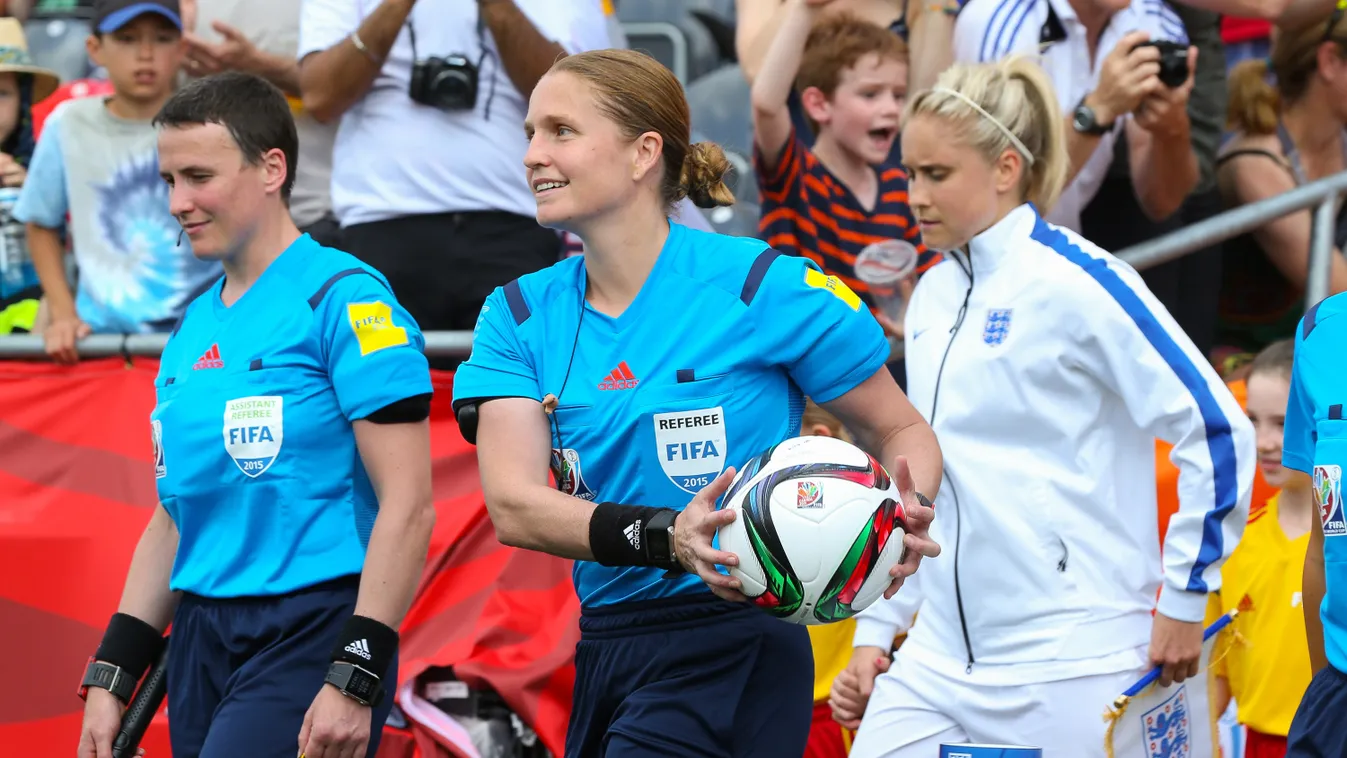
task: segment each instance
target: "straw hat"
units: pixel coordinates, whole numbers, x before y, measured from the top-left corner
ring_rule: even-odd
[[[0,73],[9,72],[33,75],[33,87],[32,102],[37,103],[49,96],[60,85],[60,78],[55,72],[34,65],[29,53],[25,34],[19,21],[10,17],[2,17],[0,21]]]

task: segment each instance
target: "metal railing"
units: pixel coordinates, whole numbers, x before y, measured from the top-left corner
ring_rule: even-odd
[[[1117,256],[1140,271],[1171,261],[1252,230],[1280,217],[1315,207],[1306,294],[1306,303],[1315,303],[1328,296],[1331,265],[1336,227],[1336,199],[1347,191],[1347,171],[1296,188],[1285,193],[1234,209],[1152,240],[1116,252]],[[165,334],[144,335],[92,335],[77,343],[81,357],[158,357],[167,339]],[[468,331],[425,332],[425,353],[431,357],[465,358],[471,353],[472,333]],[[0,336],[0,359],[46,359],[42,338],[32,335]]]
[[[1342,172],[1296,188],[1287,192],[1258,202],[1233,209],[1152,240],[1115,252],[1118,257],[1139,270],[1162,264],[1250,231],[1283,216],[1315,207],[1306,291],[1306,304],[1314,304],[1328,296],[1332,256],[1336,229],[1336,199],[1347,190],[1347,172]]]
[[[130,357],[159,357],[167,340],[168,334],[120,335],[101,334],[89,336],[76,344],[81,358]],[[426,347],[424,352],[430,357],[455,357],[466,358],[471,352],[472,332],[468,331],[425,332]],[[0,337],[0,359],[45,359],[46,355],[41,337],[33,335],[12,335]]]

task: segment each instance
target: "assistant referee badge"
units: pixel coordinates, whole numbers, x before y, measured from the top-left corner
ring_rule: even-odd
[[[836,276],[827,275],[809,266],[805,271],[804,283],[808,286],[814,288],[823,289],[829,292],[846,304],[854,311],[859,311],[861,304],[861,299],[843,282]]]
[[[383,302],[376,301],[369,303],[351,303],[347,306],[349,323],[360,346],[362,356],[384,349],[408,344],[408,336],[405,328],[397,326],[394,322],[391,307]]]

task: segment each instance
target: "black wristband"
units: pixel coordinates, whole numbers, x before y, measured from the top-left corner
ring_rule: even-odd
[[[355,615],[347,621],[331,654],[333,661],[345,661],[356,665],[382,679],[385,675],[398,648],[399,636],[397,631],[380,622],[366,617]]]
[[[159,655],[166,641],[162,634],[145,621],[125,613],[115,613],[111,618],[94,658],[119,667],[135,681],[139,680],[152,663]]]
[[[596,562],[601,565],[613,567],[628,566],[655,566],[668,569],[676,567],[677,562],[666,545],[660,546],[652,553],[651,541],[659,537],[648,532],[648,527],[662,514],[671,513],[673,509],[645,506],[627,505],[604,502],[595,507],[589,525],[590,548]],[[663,559],[666,553],[670,562],[657,560],[656,555]],[[669,520],[667,516],[659,521]]]

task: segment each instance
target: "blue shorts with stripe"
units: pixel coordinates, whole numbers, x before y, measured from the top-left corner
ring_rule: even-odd
[[[1286,758],[1341,758],[1347,755],[1347,675],[1330,665],[1325,667],[1314,676],[1302,699],[1289,731]]]
[[[708,593],[584,609],[580,623],[582,636],[577,648],[575,694],[565,749],[565,758],[644,758],[697,756],[701,758],[780,758],[804,754],[812,717],[813,658],[806,628],[785,623],[748,604],[725,602]]]
[[[226,599],[212,599],[185,593],[175,615],[171,631],[167,682],[170,740],[174,758],[294,758],[298,753],[298,738],[306,712],[323,685],[335,643],[355,607],[360,577],[352,575],[279,596]],[[394,699],[390,691],[373,713],[370,742],[366,755],[373,757]],[[397,660],[393,660],[384,682],[397,681]]]

